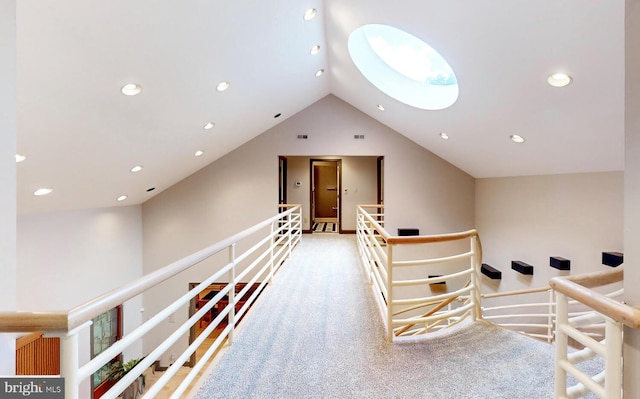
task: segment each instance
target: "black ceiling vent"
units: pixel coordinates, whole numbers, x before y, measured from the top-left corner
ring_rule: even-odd
[[[355,136],[354,134],[354,139],[359,140],[363,140],[365,137],[365,135],[361,134],[356,134]]]
[[[304,140],[308,139],[308,135],[306,134],[300,134],[296,136],[298,137],[296,138],[301,139],[306,139]]]

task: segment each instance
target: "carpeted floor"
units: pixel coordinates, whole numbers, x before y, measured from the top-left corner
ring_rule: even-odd
[[[261,296],[237,333],[233,344],[212,364],[211,373],[195,398],[444,398],[528,398],[537,399],[553,397],[553,347],[485,322],[473,323],[447,336],[423,342],[392,344],[385,342],[378,312],[357,260],[355,237],[351,235],[306,235],[290,260],[277,275],[274,283]]]

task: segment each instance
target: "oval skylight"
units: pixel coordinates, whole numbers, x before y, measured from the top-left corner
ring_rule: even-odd
[[[437,51],[420,39],[404,31],[387,25],[369,24],[354,30],[349,36],[348,47],[351,57],[359,71],[377,88],[396,100],[417,108],[429,110],[439,110],[449,107],[457,101],[459,90],[456,75],[445,59]]]

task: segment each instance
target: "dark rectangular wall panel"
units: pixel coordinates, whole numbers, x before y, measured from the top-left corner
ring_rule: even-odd
[[[534,273],[534,268],[533,266],[521,261],[512,261],[512,265],[511,267],[512,269],[517,271],[522,274],[527,275],[533,275]]]
[[[415,228],[398,228],[398,235],[401,236],[418,236],[419,234],[419,229]]]
[[[602,264],[613,267],[617,267],[623,263],[623,253],[617,252],[603,252],[602,255]]]
[[[481,273],[485,275],[491,279],[501,279],[501,271],[498,270],[487,264],[483,263],[481,267]]]
[[[559,270],[570,270],[570,260],[562,257],[553,256],[555,257],[550,257],[550,266]]]

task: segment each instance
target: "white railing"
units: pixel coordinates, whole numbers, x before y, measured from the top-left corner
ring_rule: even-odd
[[[467,318],[474,320],[481,317],[480,306],[479,273],[481,265],[481,246],[477,232],[473,230],[458,233],[428,236],[392,236],[383,228],[383,205],[359,205],[357,212],[357,240],[360,259],[380,310],[389,341],[393,341],[394,337],[419,335],[450,327]],[[461,304],[457,300],[462,297],[466,298]],[[440,289],[444,284],[448,289]],[[432,294],[425,296],[426,291]],[[370,214],[367,209],[374,210]]]
[[[483,319],[538,339],[550,342],[554,340],[555,316],[555,302],[554,291],[548,286],[542,288],[482,294],[482,307]]]
[[[227,319],[227,325],[218,336],[213,344],[198,361],[172,394],[171,399],[180,397],[215,352],[225,342],[232,343],[234,330],[239,320],[266,284],[270,282],[277,270],[290,255],[293,248],[302,238],[302,213],[300,205],[279,205],[286,210],[273,217],[206,248],[66,312],[0,312],[0,332],[25,332],[40,331],[61,337],[61,376],[65,378],[65,398],[78,399],[80,384],[132,344],[142,338],[177,311],[182,309],[211,284],[222,279],[228,282],[215,296],[193,314],[185,323],[178,325],[170,335],[102,396],[106,399],[117,397],[189,330],[223,298],[227,304],[207,326],[199,336],[146,392],[145,396],[154,397],[162,388],[190,358],[197,348],[223,320]],[[181,296],[99,355],[83,365],[79,364],[79,333],[90,326],[93,318],[139,295],[186,270],[215,255],[224,252],[228,253],[226,263],[217,266],[215,272],[191,290]],[[246,287],[236,293],[236,283],[247,282]],[[236,253],[237,244],[250,248],[241,253]],[[260,284],[255,291],[248,289],[255,284]],[[240,303],[245,304],[237,308]]]
[[[555,398],[574,398],[581,397],[591,392],[601,398],[613,399],[622,397],[622,371],[623,367],[622,346],[624,325],[634,328],[640,328],[640,310],[608,297],[592,289],[623,281],[623,269],[619,268],[612,271],[593,273],[585,275],[553,278],[550,283],[556,294],[557,300],[555,382]],[[580,330],[582,325],[597,322],[603,320],[605,324],[604,340],[599,341]],[[592,309],[591,313],[571,318],[568,311],[569,297]],[[604,371],[591,374],[579,365],[598,356],[604,360]],[[577,352],[569,352],[569,339],[573,339],[585,347]],[[568,374],[576,380],[577,384],[569,387],[567,383]]]
[[[482,305],[483,319],[532,337],[551,343],[555,341],[556,313],[556,298],[555,291],[549,286],[539,288],[510,291],[487,294],[482,294]],[[581,318],[579,329],[585,334],[597,340],[604,339],[605,324],[602,319],[591,317],[593,312],[576,300],[569,300],[568,305],[568,318]],[[614,287],[603,295],[609,298],[616,299],[622,298],[624,289]]]

